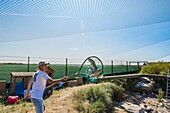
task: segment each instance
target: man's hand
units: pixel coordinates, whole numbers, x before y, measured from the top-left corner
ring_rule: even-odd
[[[26,96],[27,99],[30,99],[31,94],[30,96],[30,92],[27,91]]]
[[[79,71],[74,74],[76,75],[80,74],[80,71]]]
[[[69,76],[65,76],[64,75],[63,80],[68,80]]]

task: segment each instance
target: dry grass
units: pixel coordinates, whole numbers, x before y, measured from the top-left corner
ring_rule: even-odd
[[[4,106],[3,104],[0,104],[0,113],[34,113],[33,110],[34,112],[33,104],[31,103],[25,102],[21,102],[23,103],[17,104]]]
[[[46,112],[44,113],[62,113],[60,112],[65,113],[78,113],[78,112],[75,108],[75,104],[74,106],[72,98],[70,98],[74,91],[75,93],[76,91],[84,88],[87,87],[97,85],[95,84],[88,84],[90,85],[85,85],[76,87],[72,87],[59,91],[61,92],[56,92],[56,94],[53,94],[49,99],[45,100],[46,110]]]
[[[47,99],[43,102],[45,102],[45,113],[79,113],[76,108],[76,105],[72,103],[74,103],[72,98],[71,98],[73,94],[73,92],[75,92],[82,89],[92,86],[100,85],[98,84],[86,84],[88,85],[84,85],[76,87],[71,87],[64,89],[63,89],[59,91],[54,91],[52,96]],[[0,113],[35,113],[35,110],[33,104],[29,102],[22,102],[22,103],[14,105],[11,105],[5,106],[1,104],[0,105]]]
[[[72,87],[68,88],[58,91],[54,91],[53,95],[44,101],[45,103],[45,113],[62,113],[60,112],[65,113],[79,113],[74,109],[75,107],[73,106],[76,106],[72,103],[72,99],[69,97],[73,94],[72,93],[83,88],[95,85],[96,84],[90,84],[88,85],[84,85],[76,87]],[[29,102],[20,102],[22,103],[12,105],[8,105],[6,106],[0,103],[0,113],[35,113],[35,110],[33,104]]]

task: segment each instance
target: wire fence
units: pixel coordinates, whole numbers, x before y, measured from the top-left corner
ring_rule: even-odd
[[[85,59],[76,59],[58,58],[54,58],[36,57],[30,57],[12,56],[0,56],[0,80],[5,80],[8,82],[10,82],[10,73],[13,72],[36,72],[34,71],[38,68],[37,65],[39,61],[45,61],[50,62],[50,65],[49,65],[54,71],[54,78],[58,78],[62,77],[66,75],[70,75],[78,71],[81,65]],[[138,71],[145,61],[122,61],[106,60],[102,60],[102,61],[104,65],[104,73],[102,74],[112,74],[128,72],[133,71]]]

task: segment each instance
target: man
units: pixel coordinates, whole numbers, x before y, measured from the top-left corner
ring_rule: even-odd
[[[44,109],[43,94],[46,87],[46,85],[47,79],[49,83],[54,84],[55,84],[64,80],[67,80],[68,78],[68,76],[66,76],[60,79],[56,79],[54,80],[45,73],[45,72],[47,69],[49,63],[42,61],[38,64],[39,69],[33,76],[30,80],[27,87],[27,93],[26,95],[28,99],[30,97],[35,107],[36,113],[43,113],[44,111]],[[30,89],[32,85],[31,98],[30,95]]]

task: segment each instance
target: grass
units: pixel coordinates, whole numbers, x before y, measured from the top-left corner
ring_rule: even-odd
[[[25,101],[17,101],[19,102],[13,105],[4,105],[4,104],[0,102],[0,113],[27,113],[29,111],[33,110],[33,104]]]
[[[52,96],[44,100],[46,108],[45,113],[62,113],[60,112],[67,113],[80,113],[80,111],[83,113],[111,113],[115,110],[114,107],[113,100],[119,100],[121,97],[124,91],[124,89],[112,83],[107,82],[107,83],[92,84],[88,84],[76,87],[68,87],[58,91],[54,91]],[[35,108],[32,103],[28,102],[25,101],[21,99],[20,101],[13,105],[6,105],[2,103],[4,102],[0,102],[0,113],[35,113]]]
[[[98,85],[85,88],[73,93],[73,97],[76,107],[76,108],[79,112],[88,113],[113,113],[111,112],[115,109],[114,108],[112,101],[115,100],[119,100],[121,97],[124,91],[124,89],[112,83],[100,83],[102,84],[98,84]]]

